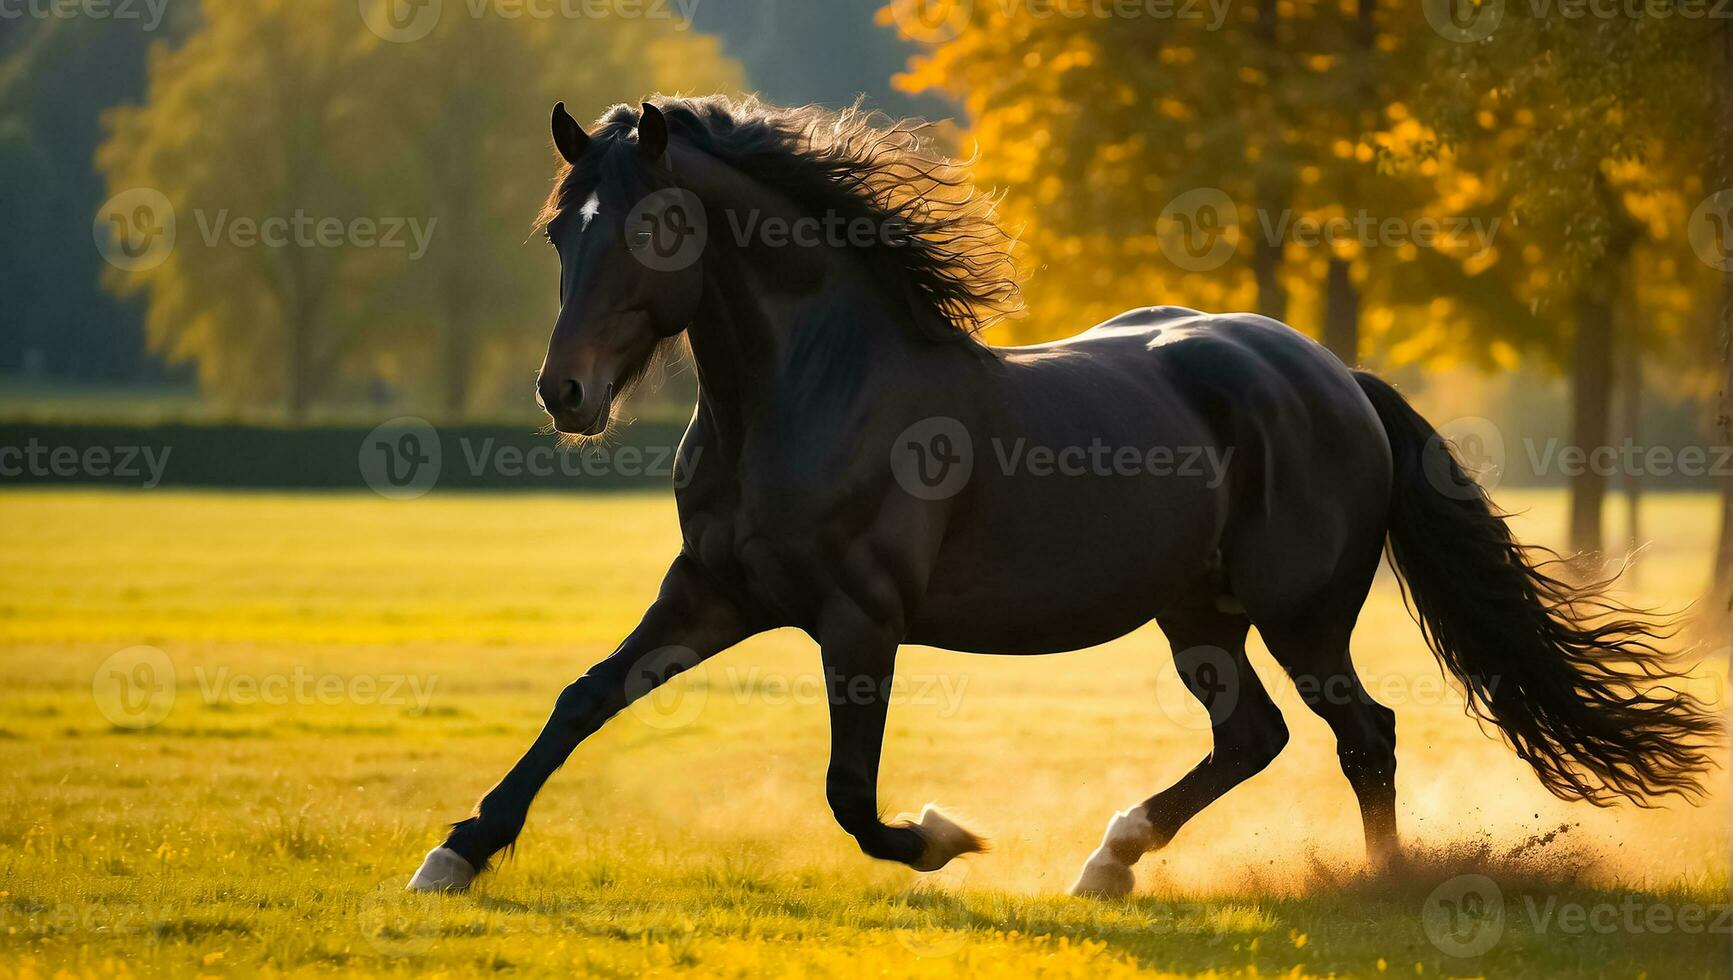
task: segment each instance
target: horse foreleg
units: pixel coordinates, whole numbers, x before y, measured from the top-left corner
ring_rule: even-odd
[[[717,591],[691,560],[681,555],[667,573],[658,596],[638,626],[616,650],[561,693],[551,715],[532,745],[501,781],[483,797],[472,816],[454,825],[444,843],[429,853],[408,887],[418,891],[460,890],[467,887],[493,856],[516,841],[535,795],[579,743],[634,700],[755,632],[740,611]]]
[[[831,721],[831,757],[826,784],[827,799],[840,826],[856,839],[864,853],[875,858],[897,861],[921,871],[936,871],[960,854],[985,850],[985,842],[929,804],[918,820],[901,820],[890,826],[879,819],[877,782],[899,635],[875,623],[851,603],[839,603],[827,608],[819,630]]]

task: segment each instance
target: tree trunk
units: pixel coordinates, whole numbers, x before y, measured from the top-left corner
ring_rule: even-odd
[[[1273,319],[1285,322],[1287,317],[1287,293],[1279,278],[1283,256],[1283,243],[1279,240],[1271,240],[1266,228],[1280,225],[1277,217],[1286,206],[1285,195],[1270,181],[1261,181],[1253,224],[1255,231],[1253,267],[1257,290],[1258,313]]]
[[[1642,445],[1641,416],[1643,396],[1642,354],[1639,313],[1627,306],[1626,321],[1619,333],[1623,342],[1619,383],[1620,393],[1621,423],[1619,427],[1623,439],[1635,446]],[[1626,553],[1633,553],[1642,546],[1641,514],[1642,474],[1640,466],[1632,466],[1622,473],[1627,510],[1626,529]],[[1631,585],[1635,585],[1640,568],[1633,564],[1628,573]]]
[[[1572,445],[1583,455],[1581,468],[1570,476],[1570,548],[1577,554],[1601,551],[1601,526],[1606,480],[1596,469],[1594,454],[1608,443],[1610,416],[1609,392],[1613,381],[1613,319],[1611,302],[1592,283],[1584,286],[1578,302],[1572,385]]]
[[[462,285],[455,285],[447,290],[447,295],[441,341],[441,362],[442,407],[446,420],[455,422],[463,419],[468,409],[473,362],[472,352],[473,340],[469,304]]]
[[[1329,261],[1327,276],[1324,324],[1322,338],[1323,344],[1350,368],[1358,365],[1360,301],[1357,290],[1350,276],[1351,264],[1345,260],[1333,257]]]
[[[1733,476],[1723,476],[1721,480],[1721,524],[1713,571],[1712,609],[1733,612]],[[1723,294],[1721,312],[1721,347],[1723,370],[1718,417],[1718,428],[1724,445],[1733,445],[1733,266],[1723,270]],[[1728,188],[1729,171],[1733,171],[1733,19],[1722,22],[1723,59],[1721,152],[1719,180],[1711,182],[1711,188]],[[1733,626],[1733,615],[1728,615],[1725,622]]]
[[[1257,291],[1258,312],[1273,319],[1285,321],[1287,316],[1287,294],[1280,280],[1280,271],[1283,258],[1283,243],[1269,235],[1267,229],[1281,224],[1277,218],[1288,204],[1286,189],[1271,170],[1281,165],[1274,150],[1280,143],[1279,127],[1275,119],[1266,119],[1261,146],[1263,153],[1257,165],[1262,172],[1255,178],[1255,212],[1251,226],[1254,230],[1253,268]],[[1279,8],[1277,0],[1258,0],[1258,18],[1253,32],[1259,43],[1258,55],[1271,85],[1280,84],[1278,33]]]

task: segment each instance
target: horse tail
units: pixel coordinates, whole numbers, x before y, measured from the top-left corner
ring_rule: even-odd
[[[1614,578],[1579,586],[1548,574],[1560,562],[1555,552],[1516,543],[1502,513],[1461,465],[1447,442],[1395,389],[1369,373],[1354,372],[1385,428],[1393,456],[1393,486],[1389,517],[1388,553],[1410,607],[1438,661],[1463,685],[1469,713],[1496,726],[1554,796],[1606,806],[1622,797],[1645,807],[1660,796],[1702,797],[1699,775],[1713,765],[1708,750],[1721,734],[1720,719],[1695,697],[1668,685],[1684,678],[1655,644],[1673,635],[1673,625],[1650,611],[1624,606],[1607,595]]]

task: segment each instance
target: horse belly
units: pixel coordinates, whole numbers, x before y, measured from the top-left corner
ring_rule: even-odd
[[[910,642],[966,651],[1006,654],[1060,652],[1107,642],[1144,624],[1205,574],[1218,543],[1217,495],[1206,486],[1185,486],[1160,476],[1092,476],[1008,477],[986,481],[970,505],[955,516],[935,563],[924,598],[911,621]]]

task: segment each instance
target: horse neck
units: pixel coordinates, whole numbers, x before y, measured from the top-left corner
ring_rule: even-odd
[[[765,222],[812,217],[790,200],[730,169],[725,176],[700,170],[702,179],[687,184],[705,203],[709,228],[704,299],[688,333],[699,382],[699,413],[707,416],[723,436],[725,450],[738,447],[752,426],[780,418],[778,411],[822,409],[824,403],[834,404],[865,383],[876,366],[920,354],[898,318],[910,315],[905,303],[871,274],[858,250],[836,245],[769,247],[762,241]]]

